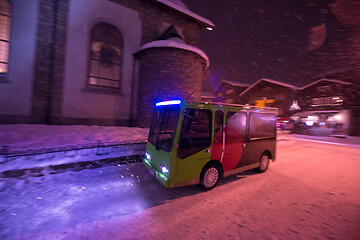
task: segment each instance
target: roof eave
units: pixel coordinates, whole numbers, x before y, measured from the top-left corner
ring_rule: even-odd
[[[295,86],[289,84],[285,84],[281,82],[269,79],[263,78],[258,80],[250,86],[241,93],[240,92],[239,96],[243,96],[244,94],[250,90],[255,86],[262,81],[265,81],[270,83],[279,85],[285,87],[289,88],[295,91],[298,90],[299,90],[299,88]]]
[[[185,9],[172,2],[165,0],[156,0],[157,2],[161,4],[177,11],[196,20],[197,20],[197,22],[205,27],[207,27],[214,28],[215,26],[216,25],[209,20],[187,9]]]

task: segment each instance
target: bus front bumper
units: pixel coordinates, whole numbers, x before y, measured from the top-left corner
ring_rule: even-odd
[[[157,170],[151,163],[148,159],[144,158],[143,161],[144,165],[148,168],[151,174],[152,175],[160,182],[166,187],[168,188],[169,186],[169,181],[168,176],[167,176],[163,173]]]

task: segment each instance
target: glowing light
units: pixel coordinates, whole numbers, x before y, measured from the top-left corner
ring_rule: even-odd
[[[210,31],[212,31],[214,29],[210,27],[205,28]]]
[[[320,122],[319,124],[320,126],[324,126],[325,124],[325,122]]]
[[[307,119],[311,121],[313,121],[316,120],[314,121],[318,120],[318,117],[317,116],[308,116]]]
[[[146,164],[150,165],[150,163],[147,159],[143,159],[143,160]]]
[[[335,120],[340,121],[342,120],[342,116],[339,114],[337,115],[335,115],[334,118]]]
[[[168,168],[162,165],[160,167],[162,172],[164,173],[168,173],[169,172]]]
[[[167,177],[163,174],[162,173],[158,173],[158,175],[166,181],[167,181]]]
[[[156,106],[161,106],[170,105],[174,105],[181,104],[181,100],[170,100],[172,101],[167,101],[156,103]]]
[[[312,126],[314,123],[314,121],[307,121],[305,122],[307,126]]]
[[[150,161],[151,159],[150,153],[149,155],[146,151],[145,155],[146,159]]]

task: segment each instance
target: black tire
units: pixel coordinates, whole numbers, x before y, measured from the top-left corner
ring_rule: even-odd
[[[200,185],[203,190],[210,190],[214,188],[217,184],[218,183],[220,178],[220,174],[219,167],[214,164],[207,164],[203,169],[200,175]]]
[[[254,170],[258,171],[257,172],[261,173],[265,172],[268,168],[269,167],[270,159],[268,155],[269,154],[262,154],[262,155],[259,160],[259,162],[260,166]]]

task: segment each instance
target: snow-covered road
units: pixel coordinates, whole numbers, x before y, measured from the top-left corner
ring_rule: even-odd
[[[82,170],[78,172],[68,172],[21,179],[0,179],[0,239],[357,239],[360,235],[360,148],[313,143],[296,140],[278,141],[277,161],[273,162],[266,173],[260,174],[250,171],[225,178],[213,191],[203,192],[196,186],[192,186],[165,190],[146,170],[141,163]]]

